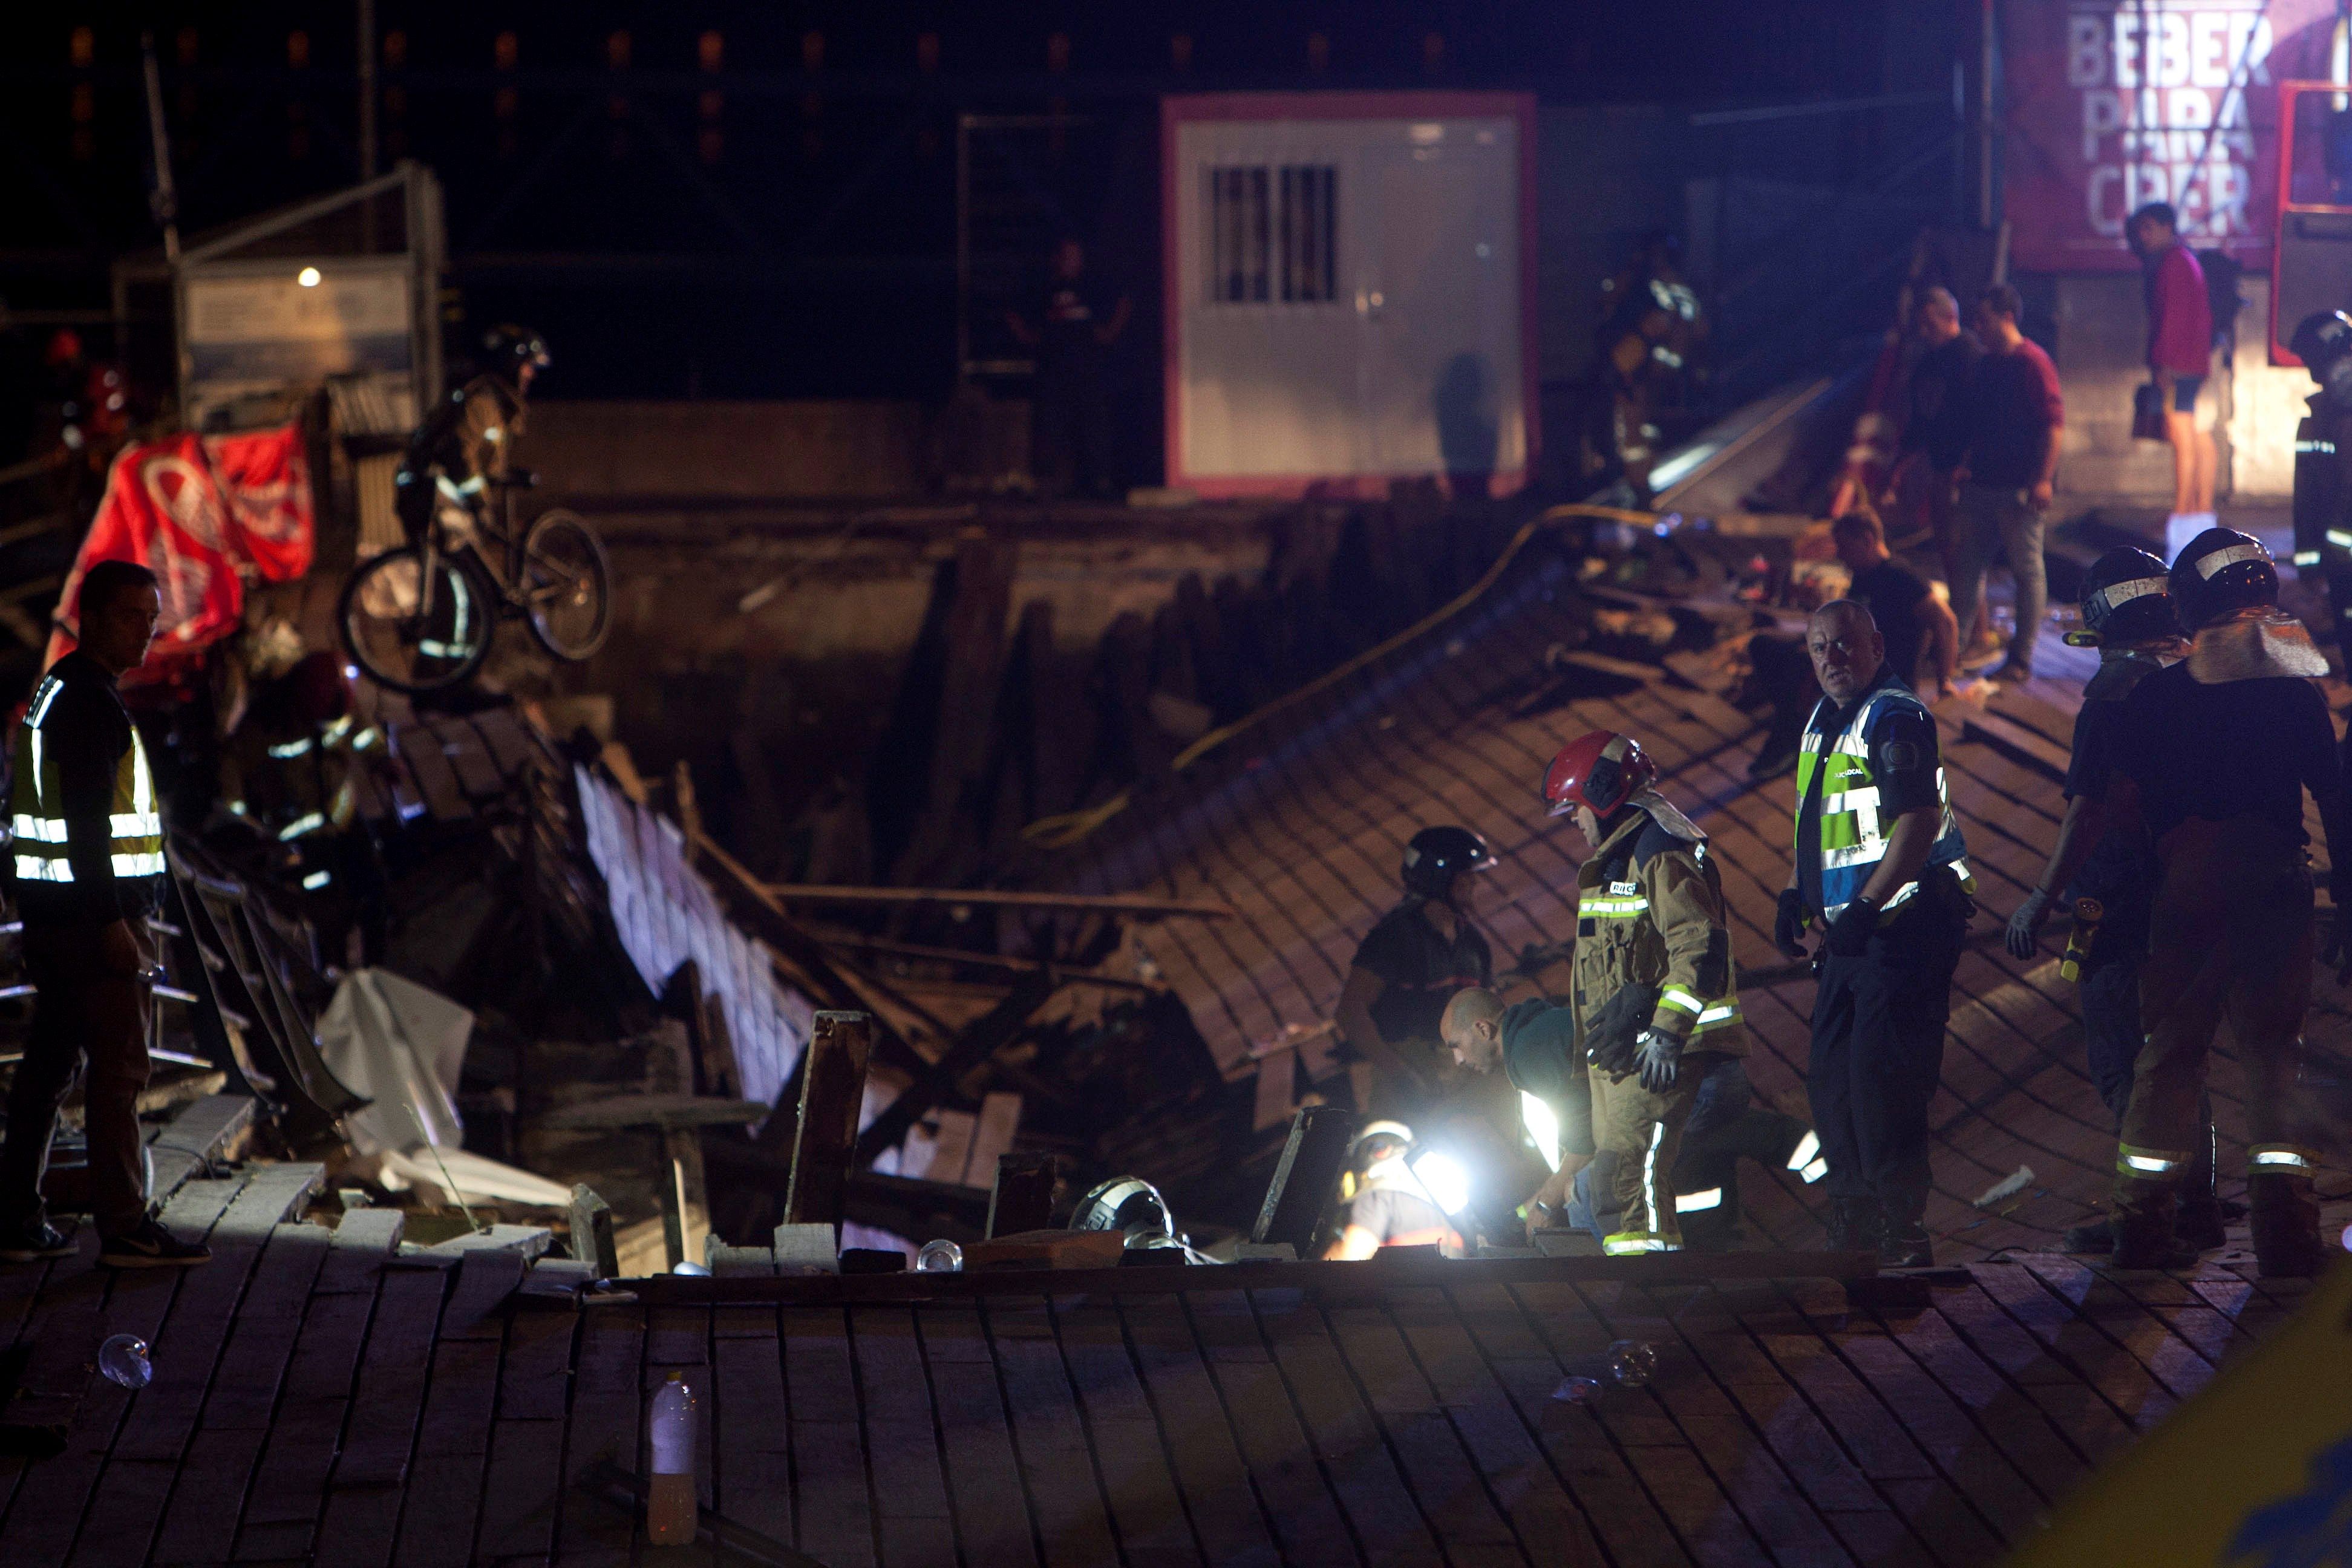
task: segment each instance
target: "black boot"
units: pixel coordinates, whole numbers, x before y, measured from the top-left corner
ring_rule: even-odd
[[[2189,1267],[2197,1261],[2197,1250],[2175,1236],[2169,1203],[2155,1213],[2120,1211],[2112,1217],[2115,1242],[2111,1260],[2114,1268],[2125,1269],[2173,1269]]]
[[[2220,1203],[2209,1193],[2191,1193],[2182,1196],[2176,1216],[2176,1234],[2182,1242],[2200,1252],[2219,1249],[2227,1244],[2226,1230]]]
[[[2104,1215],[2070,1227],[2063,1233],[2060,1250],[2065,1254],[2111,1255],[2115,1245],[2115,1236],[2111,1219]]]
[[[2249,1180],[2250,1226],[2261,1278],[2311,1278],[2317,1274],[2328,1257],[2319,1234],[2319,1211],[2311,1182],[2303,1176],[2255,1175]]]
[[[1725,1205],[1714,1209],[1692,1212],[1679,1216],[1683,1249],[1689,1252],[1727,1253],[1737,1249],[1740,1235],[1736,1215]]]
[[[1885,1236],[1885,1216],[1878,1201],[1874,1197],[1833,1198],[1826,1226],[1825,1250],[1832,1251],[1876,1251]]]
[[[1890,1220],[1885,1226],[1879,1248],[1882,1265],[1888,1268],[1927,1268],[1933,1265],[1932,1241],[1924,1226],[1916,1222],[1898,1223]]]

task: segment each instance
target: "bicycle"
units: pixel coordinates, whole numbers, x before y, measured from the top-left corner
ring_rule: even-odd
[[[513,492],[535,482],[526,471],[495,485],[496,509],[437,505],[433,519],[406,543],[372,558],[355,570],[339,597],[338,620],[344,644],[358,666],[381,685],[410,695],[445,689],[470,678],[488,658],[499,620],[523,617],[539,645],[558,660],[585,661],[603,645],[611,622],[610,569],[601,540],[584,521],[562,508],[542,511],[520,533],[513,524]]]

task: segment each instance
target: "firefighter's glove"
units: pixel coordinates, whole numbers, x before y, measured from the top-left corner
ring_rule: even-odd
[[[1586,1032],[1588,1059],[1591,1066],[1614,1077],[1623,1077],[1635,1071],[1641,1036],[1654,1017],[1662,994],[1658,988],[1635,984],[1622,985],[1594,1015]]]
[[[1877,924],[1877,910],[1857,896],[1845,905],[1826,933],[1823,944],[1831,954],[1844,957],[1858,957],[1865,953],[1870,938]]]
[[[1638,1072],[1642,1088],[1654,1094],[1662,1094],[1672,1089],[1675,1081],[1684,1044],[1681,1038],[1664,1030],[1654,1027],[1643,1031],[1638,1041]]]
[[[1801,960],[1808,954],[1802,942],[1806,921],[1801,899],[1794,889],[1782,890],[1779,896],[1773,936],[1774,945],[1784,956],[1793,960]]]
[[[2029,893],[2014,912],[2007,927],[2006,944],[2011,956],[2021,961],[2032,958],[2037,951],[2039,935],[2048,914],[2052,900],[2049,894],[2037,888]]]

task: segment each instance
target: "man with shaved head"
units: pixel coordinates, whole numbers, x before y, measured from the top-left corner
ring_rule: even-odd
[[[1808,622],[1807,648],[1824,695],[1807,723],[1798,763],[1794,868],[1777,911],[1774,942],[1791,960],[1804,957],[1806,930],[1821,930],[1808,1089],[1829,1173],[1831,1247],[1843,1250],[1876,1247],[1890,1267],[1926,1266],[1933,1250],[1922,1219],[1929,1189],[1927,1111],[1938,1080],[1950,984],[1972,908],[1963,838],[1947,800],[1933,716],[1886,662],[1885,642],[1866,608],[1842,599],[1818,608]]]

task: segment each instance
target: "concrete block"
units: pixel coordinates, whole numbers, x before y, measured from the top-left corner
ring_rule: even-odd
[[[834,1226],[824,1223],[787,1223],[775,1227],[773,1255],[778,1274],[839,1273],[838,1243]]]

